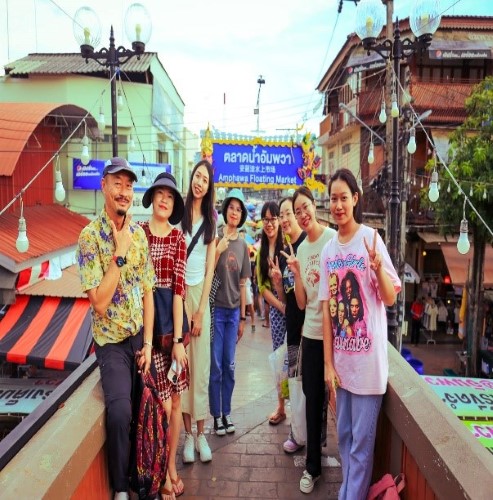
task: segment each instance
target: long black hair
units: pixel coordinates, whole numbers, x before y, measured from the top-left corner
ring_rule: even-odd
[[[346,183],[351,191],[352,195],[357,194],[359,199],[353,209],[353,217],[357,223],[363,223],[362,202],[362,194],[357,183],[357,181],[352,171],[346,168],[342,168],[335,171],[331,177],[328,184],[328,192],[330,198],[331,191],[331,187],[334,181],[340,180]]]
[[[315,202],[314,197],[311,191],[307,186],[303,185],[296,189],[296,190],[292,197],[293,205],[293,211],[295,202],[299,195],[303,195],[310,199],[313,204]]]
[[[214,214],[214,187],[213,170],[209,161],[205,160],[200,160],[194,167],[191,173],[189,187],[185,202],[185,209],[181,224],[183,232],[191,235],[192,231],[193,207],[193,200],[192,183],[195,172],[201,166],[205,166],[209,176],[209,183],[207,192],[201,202],[201,210],[204,220],[205,227],[203,235],[205,244],[207,245],[215,239],[216,234],[216,220]]]
[[[262,231],[261,239],[259,263],[260,265],[260,274],[263,281],[268,279],[269,267],[268,257],[269,255],[269,241],[265,231]],[[262,220],[266,215],[268,210],[270,213],[271,217],[279,217],[280,212],[278,204],[273,201],[266,201],[261,210],[261,214]],[[283,245],[282,232],[278,225],[278,231],[275,244],[274,256],[279,257],[281,249],[283,251]]]

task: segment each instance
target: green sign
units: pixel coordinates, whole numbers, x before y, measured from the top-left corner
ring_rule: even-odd
[[[422,377],[440,398],[454,413],[472,433],[479,441],[485,447],[493,454],[493,379],[487,379],[456,377],[434,376],[426,375]]]

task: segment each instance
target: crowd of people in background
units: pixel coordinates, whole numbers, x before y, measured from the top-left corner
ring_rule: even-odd
[[[380,235],[361,222],[361,193],[353,174],[345,168],[334,172],[328,185],[331,213],[338,231],[318,223],[314,198],[307,186],[298,187],[293,196],[265,203],[261,209],[260,243],[254,251],[245,240],[244,227],[248,214],[242,190],[233,187],[222,203],[220,216],[214,209],[214,182],[211,164],[204,159],[195,165],[184,201],[170,173],[160,173],[143,196],[143,206],[153,208],[149,220],[136,225],[128,212],[132,203],[135,174],[124,158],[113,158],[106,163],[101,183],[105,204],[99,217],[84,229],[79,239],[78,260],[82,285],[91,303],[95,344],[105,399],[109,477],[117,500],[128,498],[132,417],[136,372],[152,373],[167,418],[167,466],[159,486],[160,499],[171,500],[183,494],[186,486],[178,474],[176,461],[178,444],[183,422],[185,433],[182,462],[193,463],[197,454],[202,462],[212,461],[212,453],[204,432],[205,420],[211,415],[216,436],[236,432],[232,414],[237,345],[244,334],[248,311],[251,333],[255,333],[254,315],[258,314],[270,331],[273,352],[286,344],[289,377],[300,369],[306,406],[306,466],[299,483],[300,492],[310,494],[321,474],[321,452],[326,436],[329,389],[337,395],[337,429],[343,476],[339,499],[365,499],[370,484],[376,423],[388,377],[385,306],[393,304],[401,285]],[[160,314],[172,315],[172,343],[167,348],[156,326]],[[286,418],[285,399],[279,391],[277,405],[268,421],[276,426]],[[291,431],[282,445],[285,453],[293,453],[304,447]],[[167,290],[169,312],[152,297],[157,289]],[[419,303],[413,311],[413,335],[415,339],[414,319],[421,321],[425,308]],[[443,323],[443,312],[437,307],[437,323]]]

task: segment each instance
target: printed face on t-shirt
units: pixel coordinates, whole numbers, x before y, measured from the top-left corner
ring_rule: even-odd
[[[352,285],[351,280],[347,279],[346,281],[345,279],[345,289],[346,297],[348,300],[351,296],[352,292]]]
[[[333,297],[332,296],[329,300],[329,312],[331,317],[333,321],[336,319],[337,315],[337,300]]]
[[[237,273],[239,270],[239,266],[238,261],[236,255],[233,251],[228,251],[226,263],[226,265],[228,272],[233,273]]]
[[[341,300],[338,305],[338,318],[339,324],[343,324],[345,317],[345,307],[343,302]]]
[[[332,297],[336,297],[338,292],[338,278],[337,274],[333,273],[331,273],[329,277],[329,288],[330,296]]]
[[[360,311],[360,302],[358,298],[357,297],[353,297],[350,301],[350,311],[352,319],[354,320],[358,319],[358,318]]]

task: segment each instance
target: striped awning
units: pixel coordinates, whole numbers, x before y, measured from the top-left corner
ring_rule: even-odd
[[[86,357],[92,342],[90,306],[88,299],[30,296],[18,295],[15,303],[11,306],[0,323],[0,359],[19,364],[31,364],[49,369],[70,370],[79,366]]]
[[[19,292],[45,279],[49,274],[49,261],[45,261],[43,262],[37,263],[33,266],[22,270],[19,273],[16,285],[16,291]]]

